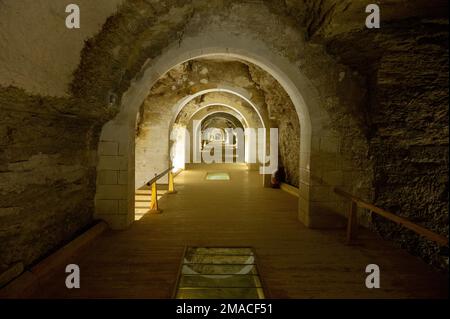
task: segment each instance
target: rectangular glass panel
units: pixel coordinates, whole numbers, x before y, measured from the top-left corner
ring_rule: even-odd
[[[189,247],[186,252],[186,255],[194,255],[192,254],[201,255],[247,255],[245,256],[253,255],[253,251],[249,248],[222,248],[210,247],[212,248],[207,247],[203,248],[204,247]]]
[[[181,299],[264,299],[264,294],[262,288],[179,288],[176,298]]]
[[[222,172],[209,172],[211,173],[207,173],[206,179],[209,180],[230,180],[230,177],[228,173]]]
[[[195,247],[188,247],[184,257],[179,281],[178,282],[177,298],[196,298],[200,299],[207,298],[219,298],[223,299],[236,298],[254,298],[263,299],[264,295],[260,278],[255,263],[255,256],[251,248]]]
[[[182,270],[182,274],[213,274],[211,275],[220,274],[226,274],[224,275],[231,274],[257,274],[257,271],[255,265],[226,265],[222,264],[216,265],[206,264],[191,264],[189,265],[183,265]]]
[[[254,256],[236,256],[232,255],[228,256],[219,255],[213,256],[215,255],[192,255],[190,256],[186,256],[184,260],[184,264],[200,263],[201,264],[243,264],[241,265],[250,264],[254,264]]]
[[[183,275],[181,279],[179,284],[180,288],[191,287],[209,287],[213,288],[216,287],[237,288],[241,287],[248,288],[261,288],[261,284],[258,276],[252,275]]]

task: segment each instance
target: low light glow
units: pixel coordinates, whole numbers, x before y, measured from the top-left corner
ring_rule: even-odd
[[[186,143],[187,135],[186,137],[186,132],[184,127],[174,127],[171,133],[171,139],[174,143],[171,149],[172,154],[171,155],[172,163],[175,172],[181,169],[185,169],[186,157],[186,149],[189,145],[189,143]]]
[[[149,213],[150,206],[151,202],[151,194],[150,190],[136,190],[135,197],[135,221],[139,220],[147,214]],[[160,200],[167,191],[168,190],[158,190],[158,200]]]
[[[206,178],[208,180],[230,180],[230,176],[229,173],[223,172],[208,172]]]

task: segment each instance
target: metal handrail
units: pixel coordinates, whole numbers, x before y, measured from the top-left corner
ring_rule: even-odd
[[[147,186],[151,186],[151,193],[150,212],[156,213],[160,213],[162,212],[159,208],[158,204],[157,187],[157,181],[167,174],[169,174],[169,185],[168,190],[166,194],[175,194],[176,192],[174,189],[174,180],[173,171],[172,173],[173,166],[172,166],[159,174],[155,174],[155,177],[151,179],[151,180],[147,182]]]
[[[145,184],[148,186],[149,186],[160,179],[168,173],[173,169],[173,166],[172,166],[161,173],[157,175],[155,172],[155,177],[150,180]]]
[[[347,242],[350,243],[352,239],[356,237],[357,219],[356,209],[358,206],[366,209],[411,230],[424,237],[437,243],[442,246],[449,247],[449,239],[413,222],[406,218],[399,216],[375,206],[361,199],[338,188],[334,188],[335,193],[350,200],[351,200],[351,206],[348,218],[347,233]]]

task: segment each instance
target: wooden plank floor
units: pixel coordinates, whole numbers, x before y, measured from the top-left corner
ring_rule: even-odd
[[[297,198],[280,190],[263,188],[259,172],[250,172],[239,166],[227,165],[210,167],[201,166],[181,173],[176,179],[178,194],[162,196],[160,203],[163,213],[159,215],[145,215],[125,231],[108,231],[81,253],[67,262],[79,264],[81,271],[81,289],[68,290],[65,286],[64,268],[60,269],[43,281],[39,291],[31,297],[42,298],[170,298],[176,282],[178,269],[185,246],[253,246],[257,254],[261,274],[270,297],[277,298],[409,298],[448,297],[448,276],[433,270],[420,260],[380,239],[377,235],[364,231],[357,245],[349,246],[344,245],[345,230],[318,231],[305,228],[297,219]],[[379,265],[381,270],[381,289],[366,289],[365,284],[365,266],[373,263]],[[205,181],[206,171],[228,171],[231,176],[231,181]]]

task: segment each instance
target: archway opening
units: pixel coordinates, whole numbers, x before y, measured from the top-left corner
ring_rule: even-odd
[[[148,66],[146,71],[122,98],[122,112],[116,118],[105,126],[101,137],[106,140],[114,128],[125,133],[128,151],[126,175],[128,179],[126,190],[127,209],[120,212],[121,220],[116,224],[125,224],[125,228],[133,220],[134,208],[132,202],[135,188],[138,183],[138,176],[134,180],[134,175],[138,162],[134,163],[135,153],[137,159],[139,150],[134,141],[137,132],[142,132],[140,124],[151,118],[165,119],[157,131],[164,132],[161,136],[155,135],[156,139],[165,139],[164,145],[161,149],[153,146],[152,156],[160,156],[150,161],[154,167],[144,169],[147,173],[152,171],[159,172],[171,165],[169,147],[170,129],[177,117],[191,102],[202,107],[203,102],[219,105],[220,101],[213,95],[222,94],[233,95],[253,108],[253,114],[266,129],[276,126],[277,115],[286,115],[286,110],[290,110],[288,118],[282,122],[287,130],[297,128],[298,134],[288,134],[283,144],[293,156],[289,156],[291,162],[296,164],[292,166],[295,173],[291,175],[292,184],[299,187],[299,219],[305,224],[309,226],[317,222],[322,226],[328,223],[336,227],[335,219],[330,216],[331,204],[337,201],[329,191],[334,185],[327,185],[326,195],[319,199],[316,208],[322,214],[315,214],[315,220],[312,219],[310,197],[321,191],[320,187],[311,188],[310,171],[311,173],[310,159],[312,155],[312,135],[309,111],[299,90],[305,89],[309,97],[314,94],[305,84],[303,75],[297,72],[284,61],[280,61],[280,57],[267,52],[271,58],[239,49],[235,51],[229,47],[223,48],[216,46],[205,48],[205,43],[201,41],[202,52],[187,50],[184,46],[173,47],[164,55]],[[273,109],[267,106],[266,96],[261,97],[256,94],[257,90],[249,88],[245,77],[235,77],[230,80],[223,76],[224,72],[210,72],[204,68],[196,68],[195,63],[237,63],[244,66],[253,79],[258,78],[261,82],[253,87],[267,93],[271,91],[269,86],[274,86],[287,97],[287,108]],[[157,113],[155,117],[147,116],[140,106],[151,104],[165,105],[164,112]],[[258,134],[257,140],[262,140],[262,144],[267,146],[262,153],[264,157],[268,153],[271,137],[268,130]],[[198,83],[189,80],[189,76],[183,75],[185,71],[197,70]],[[173,94],[163,94],[164,86],[169,89]],[[269,179],[272,171],[262,170]],[[320,125],[319,130],[326,134],[326,129]],[[149,129],[158,127],[158,125],[150,125]],[[313,105],[317,105],[318,101],[311,100]],[[330,221],[324,223],[322,216]],[[214,80],[213,74],[220,78]],[[96,213],[103,219],[103,214]],[[281,155],[282,160],[288,158]],[[114,216],[113,220],[120,220]],[[167,86],[168,82],[174,85]],[[105,216],[105,220],[111,217]],[[209,101],[209,96],[213,96]]]

